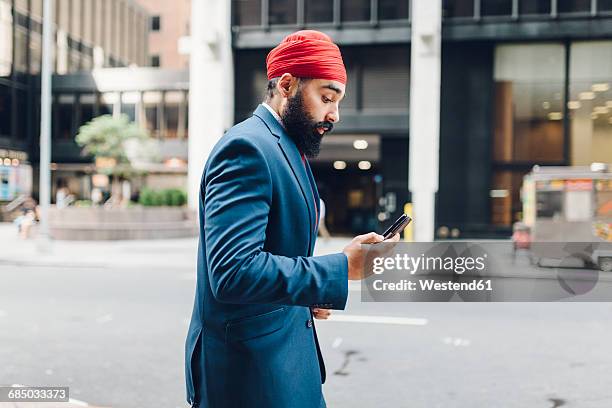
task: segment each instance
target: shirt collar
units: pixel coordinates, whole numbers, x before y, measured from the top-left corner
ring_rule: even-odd
[[[279,123],[284,129],[284,126],[281,118],[275,110],[269,105],[265,102],[262,102],[262,104],[273,116]]]

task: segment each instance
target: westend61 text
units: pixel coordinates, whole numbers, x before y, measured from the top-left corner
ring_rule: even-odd
[[[491,279],[484,280],[484,279],[469,281],[471,282],[455,282],[451,281],[441,282],[431,279],[419,279],[418,286],[416,281],[403,280],[396,282],[385,282],[381,280],[375,280],[372,285],[373,289],[377,291],[415,291],[419,289],[423,291],[492,291]]]

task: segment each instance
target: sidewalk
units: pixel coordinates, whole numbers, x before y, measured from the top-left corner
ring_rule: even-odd
[[[198,238],[190,238],[162,240],[102,241],[51,241],[47,251],[41,251],[41,244],[37,239],[23,240],[18,236],[15,225],[8,223],[0,223],[0,265],[7,265],[102,268],[115,267],[143,267],[188,269],[196,267]],[[332,238],[327,241],[319,238],[314,254],[323,255],[341,251],[344,246],[350,242],[350,238]]]

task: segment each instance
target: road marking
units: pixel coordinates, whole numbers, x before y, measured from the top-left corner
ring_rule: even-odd
[[[113,318],[112,314],[107,314],[96,318],[96,322],[99,324],[102,324],[107,323],[113,320]]]
[[[445,337],[443,340],[444,343],[449,345],[458,346],[469,346],[472,342],[468,339],[449,337]]]
[[[401,317],[383,316],[361,315],[335,314],[332,314],[328,320],[332,321],[356,323],[388,324],[403,325],[410,325],[423,326],[428,324],[428,320],[424,318],[415,318]]]
[[[336,337],[332,344],[332,348],[338,348],[343,341],[344,340],[340,337]]]

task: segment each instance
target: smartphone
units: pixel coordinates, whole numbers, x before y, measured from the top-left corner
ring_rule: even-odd
[[[403,214],[382,234],[385,240],[391,238],[396,234],[404,230],[407,225],[412,221],[411,217],[405,214]]]

